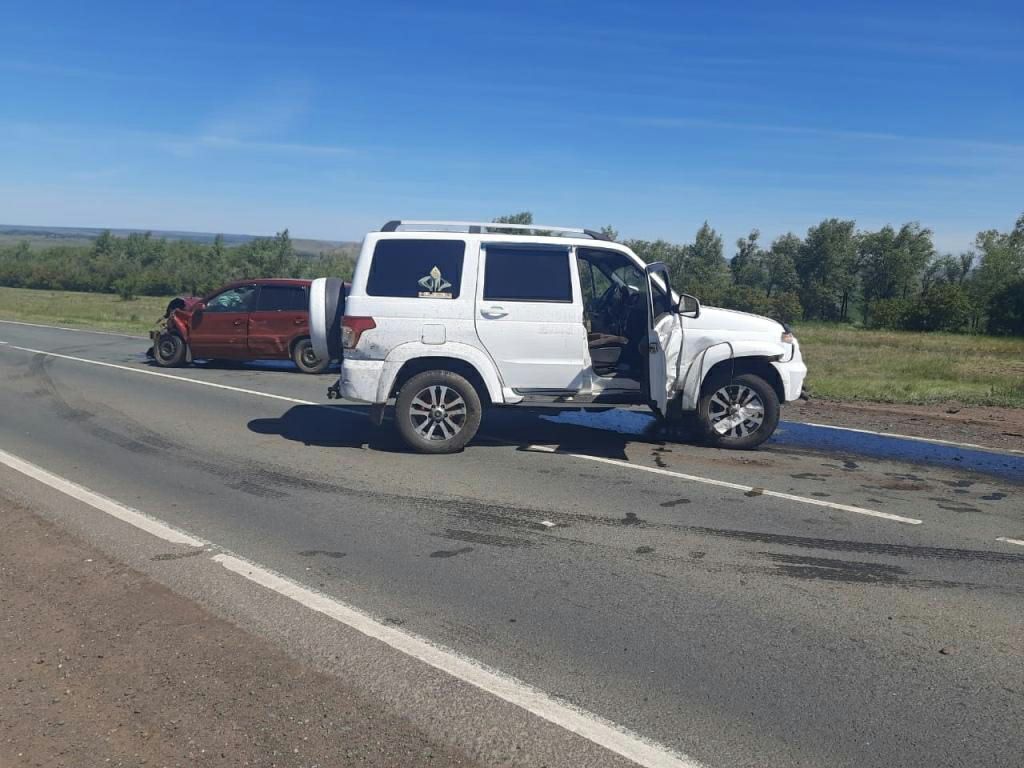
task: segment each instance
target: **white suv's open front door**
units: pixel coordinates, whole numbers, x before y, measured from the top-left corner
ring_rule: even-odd
[[[681,351],[682,333],[681,319],[673,301],[667,266],[660,261],[646,266],[648,323],[648,371],[647,388],[648,400],[653,408],[663,416],[667,414],[668,403],[674,389],[678,359]]]

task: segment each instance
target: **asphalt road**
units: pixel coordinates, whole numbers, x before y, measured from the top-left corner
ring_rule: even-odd
[[[1023,459],[991,454],[991,462],[930,460],[909,443],[905,452],[799,434],[752,453],[731,453],[580,425],[576,416],[511,409],[488,412],[478,440],[459,456],[429,457],[406,453],[388,424],[372,428],[358,405],[328,404],[323,395],[333,376],[305,376],[274,365],[202,366],[164,372],[144,360],[145,340],[0,323],[0,448],[417,635],[708,766],[1020,766],[1024,741],[1024,547],[1000,539],[1024,540]],[[361,641],[296,607],[214,573],[205,558],[138,560],[156,578],[378,696],[402,716],[485,762],[534,765],[628,765],[629,761],[428,668],[377,643]],[[0,465],[0,485],[39,499],[52,515],[130,561],[138,536],[53,499],[54,493]]]

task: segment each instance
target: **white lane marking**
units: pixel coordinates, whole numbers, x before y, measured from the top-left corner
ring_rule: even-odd
[[[115,336],[136,339],[145,339],[149,337],[136,335],[114,332],[102,331],[80,328],[63,327],[44,324],[21,321],[5,320],[0,319],[0,323],[60,330],[64,331]]]
[[[170,374],[101,361],[87,359],[69,355],[28,348],[10,344],[11,349],[88,364],[168,379],[240,393],[305,405],[324,405],[316,402],[264,392],[252,390]]]
[[[1001,453],[1024,454],[1024,450],[995,448],[978,444],[949,441],[940,439],[919,437],[895,433],[891,433],[855,428],[837,426],[825,424],[808,422],[791,422],[814,427],[879,436],[907,440],[981,450],[994,453]]]
[[[284,396],[266,392],[242,388],[180,376],[123,365],[83,358],[79,357],[18,346],[12,344],[9,348],[36,354],[135,373],[153,376],[255,396],[298,404],[315,406],[332,411],[343,411],[360,415],[365,415],[363,411],[343,406],[333,405]]]
[[[218,553],[212,559],[231,571],[261,586],[291,599],[386,645],[531,713],[646,768],[699,768],[702,764],[689,757],[646,739],[601,717],[558,701],[539,689],[417,635],[381,623],[356,608],[305,587],[277,573],[234,556]]]
[[[10,342],[4,341],[0,341],[0,345],[6,345]]]
[[[879,518],[910,525],[921,525],[923,520],[901,516],[870,509],[837,503],[775,491],[753,486],[735,483],[682,473],[660,468],[641,465],[619,460],[582,454],[563,452],[550,446],[530,445],[528,450],[559,454],[624,468],[636,470],[673,477],[689,481],[746,492],[755,492],[760,496],[767,496],[806,504]]]
[[[1022,546],[1024,546],[1024,540],[1005,537],[999,537],[995,540],[1002,542]]]
[[[206,547],[208,543],[128,506],[126,506],[0,449],[0,463],[105,513],[168,542],[196,547]]]
[[[265,588],[280,594],[414,658],[584,738],[645,768],[704,768],[697,761],[647,739],[594,714],[557,701],[543,691],[426,639],[381,623],[356,608],[305,587],[273,571],[230,554],[215,554],[212,559],[227,569]],[[113,517],[171,543],[206,548],[209,543],[6,452],[0,449],[0,463]]]

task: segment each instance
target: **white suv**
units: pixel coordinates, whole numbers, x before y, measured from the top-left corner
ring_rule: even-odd
[[[320,357],[343,357],[340,381],[328,394],[373,404],[378,424],[388,401],[395,400],[395,421],[404,440],[417,452],[446,453],[460,450],[477,432],[485,405],[502,406],[549,403],[577,406],[647,405],[662,418],[692,420],[709,443],[725,448],[754,448],[770,436],[778,423],[780,402],[799,398],[806,372],[797,341],[785,326],[765,317],[701,306],[695,297],[673,293],[664,263],[647,265],[628,248],[590,230],[471,222],[392,221],[364,239],[347,297],[339,300],[340,280],[316,280],[311,291],[311,336]],[[340,305],[345,306],[340,336],[335,332]]]

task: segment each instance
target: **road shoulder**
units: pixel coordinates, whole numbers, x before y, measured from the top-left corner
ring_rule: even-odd
[[[155,764],[312,766],[319,765],[428,766],[475,765],[466,757],[432,741],[423,732],[334,677],[309,668],[259,638],[219,618],[139,572],[118,563],[12,501],[0,499],[0,646],[5,650],[0,689],[0,764],[70,766],[90,764],[128,765]]]

